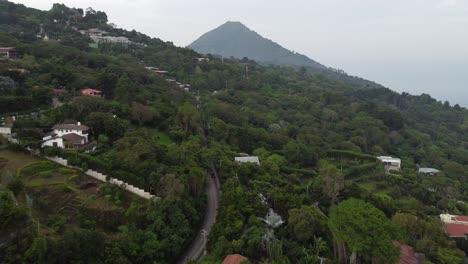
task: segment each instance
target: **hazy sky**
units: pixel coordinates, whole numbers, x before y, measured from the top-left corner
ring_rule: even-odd
[[[351,74],[375,81],[399,92],[405,91],[415,94],[428,93],[440,100],[448,100],[453,104],[458,103],[468,107],[468,0],[272,0],[84,0],[13,0],[38,9],[50,9],[54,2],[60,2],[73,7],[85,8],[91,6],[96,10],[105,11],[110,21],[126,29],[135,29],[153,37],[157,37],[180,46],[186,46],[205,32],[214,28],[229,20],[240,21],[255,31],[287,48],[304,54],[325,65],[341,69]]]

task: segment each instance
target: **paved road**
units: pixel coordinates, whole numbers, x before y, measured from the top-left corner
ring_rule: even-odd
[[[180,264],[184,264],[191,260],[197,260],[204,255],[208,236],[211,230],[212,225],[215,223],[217,211],[219,204],[219,193],[217,177],[208,177],[207,192],[207,205],[204,218],[203,223],[199,231],[197,236],[191,245],[179,262]]]

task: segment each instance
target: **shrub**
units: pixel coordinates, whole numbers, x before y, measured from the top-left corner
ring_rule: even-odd
[[[24,188],[24,184],[20,177],[16,176],[9,182],[7,186],[9,190],[11,190],[15,196],[19,194]]]
[[[66,219],[64,216],[60,215],[52,215],[48,217],[46,224],[48,226],[55,231],[60,233],[61,232],[64,230],[65,222],[66,224]]]
[[[43,178],[49,178],[53,177],[53,175],[52,171],[42,171],[44,172],[39,172],[39,176]]]
[[[40,161],[28,165],[20,169],[19,169],[17,174],[23,176],[29,176],[37,174],[44,171],[50,171],[55,169],[59,167],[59,165],[54,163],[50,161]]]
[[[44,153],[46,156],[53,157],[58,156],[62,156],[63,152],[64,151],[60,148],[56,147],[46,147],[44,151]]]

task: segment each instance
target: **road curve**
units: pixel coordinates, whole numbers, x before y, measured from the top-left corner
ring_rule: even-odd
[[[180,264],[184,264],[191,260],[197,260],[204,255],[207,241],[209,235],[212,227],[216,220],[217,211],[219,204],[219,191],[217,178],[216,176],[208,177],[207,190],[207,204],[204,218],[203,223],[195,239],[185,253],[178,263]]]

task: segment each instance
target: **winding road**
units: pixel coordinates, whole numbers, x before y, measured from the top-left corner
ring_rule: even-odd
[[[197,260],[206,253],[205,252],[208,237],[210,233],[212,225],[215,223],[216,219],[217,211],[219,204],[219,184],[218,179],[216,173],[214,176],[208,177],[207,190],[207,205],[204,218],[203,223],[199,231],[197,236],[178,263],[180,264],[184,264],[191,260]]]

